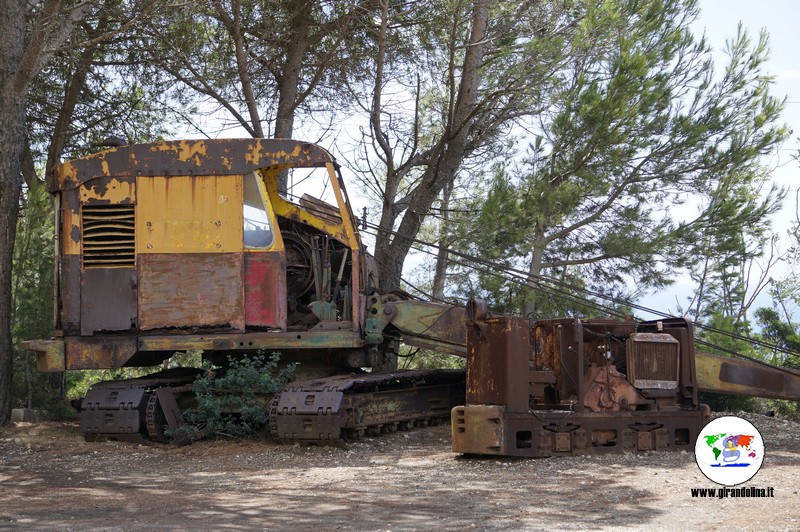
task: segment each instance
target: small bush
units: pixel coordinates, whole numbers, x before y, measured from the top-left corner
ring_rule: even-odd
[[[701,393],[699,397],[700,402],[708,405],[712,411],[719,412],[734,412],[739,411],[750,412],[754,412],[758,410],[758,403],[755,398],[748,396],[708,393]]]
[[[770,399],[765,401],[766,405],[765,411],[771,410],[776,414],[781,417],[797,421],[800,421],[800,403],[795,401]]]
[[[280,354],[274,353],[270,356],[260,353],[254,356],[237,359],[229,357],[229,364],[225,369],[209,370],[195,381],[194,388],[195,406],[185,411],[183,415],[185,425],[171,432],[173,439],[187,438],[193,440],[216,434],[237,437],[246,437],[257,433],[268,426],[270,399],[292,379],[296,364],[290,364],[278,370]]]

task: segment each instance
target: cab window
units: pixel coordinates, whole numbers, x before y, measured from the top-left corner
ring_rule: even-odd
[[[265,249],[272,245],[274,237],[264,195],[263,187],[259,180],[259,176],[255,172],[251,172],[243,177],[243,231],[244,247],[251,249]]]

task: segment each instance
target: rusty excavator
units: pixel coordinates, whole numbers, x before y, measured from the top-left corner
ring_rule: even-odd
[[[56,230],[54,338],[23,343],[37,354],[37,367],[42,372],[154,366],[183,351],[198,350],[215,365],[224,366],[231,357],[246,357],[261,352],[280,352],[282,362],[299,362],[297,377],[269,402],[271,434],[281,441],[324,444],[451,419],[453,450],[461,453],[537,457],[567,454],[691,449],[711,412],[697,400],[700,391],[800,400],[800,372],[761,363],[695,352],[693,323],[681,317],[647,321],[577,318],[540,320],[491,314],[482,301],[470,301],[465,308],[417,299],[403,292],[382,292],[372,257],[365,251],[336,161],[320,146],[292,140],[226,139],[173,141],[115,147],[57,166],[47,180],[55,200]],[[145,377],[94,384],[80,403],[81,428],[87,440],[166,440],[165,427],[178,427],[198,371],[168,368]],[[466,357],[466,370],[395,370],[399,343]],[[278,175],[288,175],[290,191],[278,191]]]

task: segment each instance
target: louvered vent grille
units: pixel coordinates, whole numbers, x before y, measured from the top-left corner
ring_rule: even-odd
[[[83,262],[84,268],[135,268],[135,205],[100,205],[92,206],[84,205],[82,211],[82,224]]]
[[[679,342],[673,337],[666,334],[642,333],[636,333],[629,338],[626,348],[627,352],[627,366],[628,378],[632,385],[638,388],[676,389],[678,385],[679,357]]]

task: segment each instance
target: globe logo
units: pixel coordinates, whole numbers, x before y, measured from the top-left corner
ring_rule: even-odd
[[[749,421],[733,416],[726,416],[715,419],[705,426],[698,436],[695,447],[695,456],[698,467],[707,478],[715,483],[727,486],[734,486],[750,480],[761,467],[764,456],[764,444],[760,433]]]

